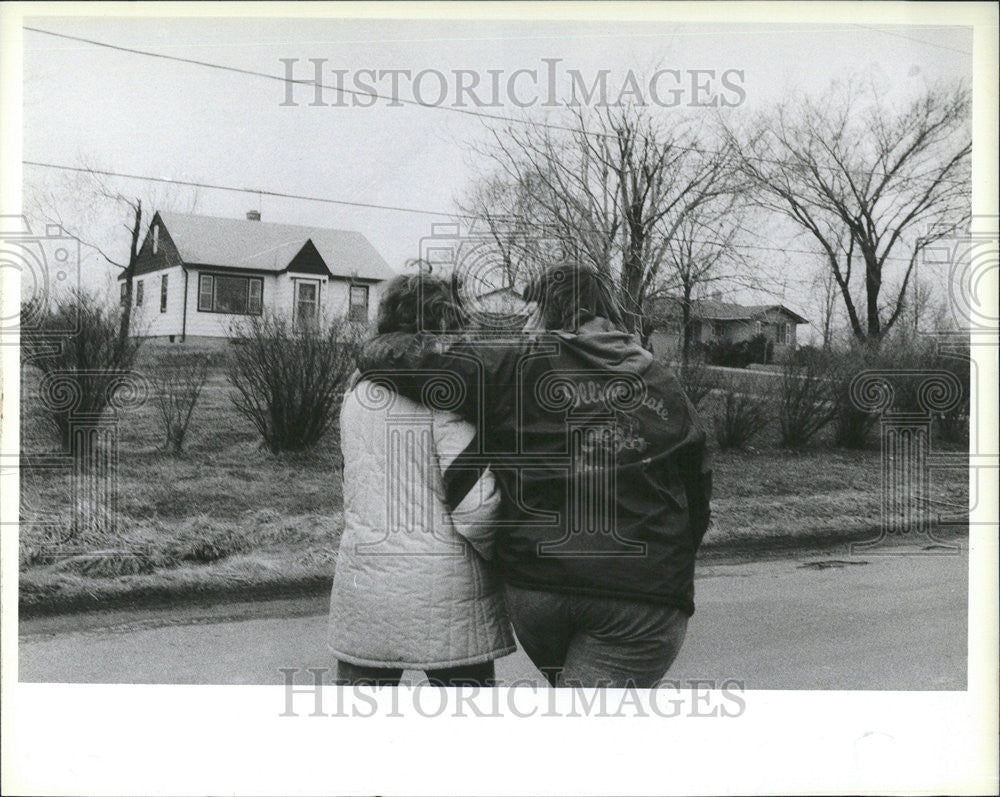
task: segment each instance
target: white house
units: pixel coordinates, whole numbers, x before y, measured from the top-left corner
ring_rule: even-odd
[[[133,278],[133,328],[139,335],[179,342],[203,338],[227,338],[242,319],[269,311],[284,315],[297,323],[322,318],[343,318],[362,323],[373,322],[383,283],[396,275],[362,233],[357,232],[261,222],[259,213],[251,211],[244,220],[157,211],[139,253]],[[125,280],[121,277],[122,302],[126,294]]]

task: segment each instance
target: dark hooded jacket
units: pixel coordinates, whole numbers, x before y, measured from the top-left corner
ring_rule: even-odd
[[[432,408],[456,410],[477,426],[479,435],[444,474],[449,503],[456,506],[481,467],[492,466],[503,495],[495,549],[505,580],[514,585],[534,589],[621,598],[671,605],[693,614],[694,557],[708,524],[711,483],[704,428],[674,375],[631,337],[598,318],[583,326],[579,333],[550,333],[506,339],[460,340],[442,348],[439,337],[389,333],[366,343],[358,365],[364,375]]]

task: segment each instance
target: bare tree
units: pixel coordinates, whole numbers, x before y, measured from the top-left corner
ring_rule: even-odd
[[[80,170],[54,187],[38,183],[31,186],[27,192],[27,203],[30,214],[61,227],[64,232],[85,247],[95,252],[108,264],[117,269],[124,281],[119,322],[119,336],[123,341],[130,334],[133,300],[133,281],[136,262],[151,220],[149,209],[176,203],[176,199],[163,192],[147,196],[144,210],[143,197],[114,187],[112,179],[93,165],[83,162]],[[107,234],[106,221],[94,206],[101,205],[100,210],[113,215],[128,233],[118,240]],[[188,208],[194,211],[199,197],[194,192]]]
[[[523,182],[510,180],[506,175],[494,173],[472,184],[465,195],[458,203],[462,216],[474,219],[484,234],[483,239],[493,250],[484,254],[478,247],[467,255],[478,262],[470,265],[476,272],[475,277],[489,282],[479,286],[472,286],[472,290],[504,288],[513,289],[519,284],[529,279],[542,259],[538,229],[540,223],[535,214],[530,190]],[[478,273],[484,268],[489,269],[489,275]]]
[[[694,329],[693,302],[708,286],[724,283],[730,286],[757,287],[751,278],[752,269],[744,252],[737,244],[737,240],[745,230],[743,223],[747,209],[743,200],[736,192],[719,195],[699,205],[689,208],[675,228],[672,235],[663,241],[663,263],[655,289],[647,288],[646,299],[662,295],[675,299],[680,311],[681,362],[686,366],[689,361]]]
[[[674,118],[660,121],[637,107],[608,107],[589,115],[577,108],[567,131],[516,125],[493,129],[493,144],[481,150],[507,184],[518,186],[530,203],[532,222],[538,236],[555,238],[566,255],[612,275],[618,283],[630,330],[647,334],[647,299],[659,283],[669,244],[686,220],[700,207],[732,192],[732,155],[727,144],[706,146],[707,125]]]
[[[890,109],[874,87],[863,93],[853,84],[835,85],[819,99],[805,97],[782,105],[763,119],[751,135],[742,137],[730,132],[730,140],[741,149],[740,168],[756,187],[760,204],[786,216],[819,244],[840,292],[854,338],[874,350],[903,314],[908,286],[921,253],[933,242],[965,229],[970,219],[970,93],[964,85],[929,89],[901,110]]]
[[[831,350],[833,345],[838,289],[833,271],[826,266],[818,270],[814,276],[811,285],[814,302],[818,312],[822,337],[822,349],[827,352]]]
[[[127,336],[121,337],[115,308],[93,294],[78,290],[59,298],[42,308],[22,308],[22,313],[37,318],[37,327],[21,335],[21,362],[38,370],[42,381],[39,391],[44,414],[56,431],[63,450],[69,452],[83,444],[80,434],[74,435],[74,418],[101,416],[109,406],[114,406],[116,396],[133,368],[140,345],[139,339]],[[52,340],[57,340],[60,345],[53,347]]]
[[[617,197],[609,169],[589,156],[586,127],[582,114],[578,113],[576,129],[569,133],[513,124],[491,130],[494,145],[478,149],[476,153],[493,166],[493,178],[509,186],[508,193],[524,199],[517,206],[525,211],[520,217],[527,224],[540,245],[550,250],[555,246],[567,256],[605,271],[610,270],[614,261],[621,222],[617,212]],[[501,211],[509,215],[509,205]]]
[[[922,323],[926,325],[933,325],[935,294],[933,286],[927,279],[916,279],[911,280],[906,296],[902,299],[908,312],[908,324],[915,335],[920,329]]]
[[[645,316],[646,296],[659,277],[666,254],[682,228],[690,232],[698,225],[697,212],[720,197],[730,196],[731,185],[726,178],[730,164],[729,153],[724,152],[710,158],[705,157],[697,140],[686,143],[678,140],[678,131],[663,131],[656,128],[648,118],[626,111],[617,116],[609,114],[602,118],[604,130],[614,131],[614,137],[589,138],[596,157],[602,157],[614,174],[619,196],[624,235],[621,281],[622,292],[634,320],[633,331],[638,331]],[[688,241],[701,240],[688,234]]]
[[[172,355],[157,363],[153,374],[154,400],[164,437],[163,450],[180,456],[195,407],[208,380],[209,360],[205,355]]]

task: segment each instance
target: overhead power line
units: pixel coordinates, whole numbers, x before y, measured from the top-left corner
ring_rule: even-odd
[[[223,191],[313,202],[368,209],[417,214],[438,217],[479,221],[483,220],[482,216],[467,213],[374,203],[368,203],[271,190],[257,187],[242,187],[209,182],[168,178],[29,160],[25,159],[22,163],[28,166],[76,173],[93,174],[108,177]],[[743,249],[812,255],[816,257],[825,257],[824,253],[812,250],[738,243],[725,244],[736,249]],[[720,242],[704,239],[687,239],[690,243],[712,245]],[[578,231],[605,234],[610,234],[609,230],[594,228],[586,228]],[[522,222],[526,226],[538,229],[549,229],[544,225]],[[898,260],[908,260],[908,258],[894,256],[887,259]],[[740,227],[749,233],[753,231]]]
[[[855,23],[854,27],[865,29],[928,46],[972,56],[972,52],[962,49],[942,44],[929,41],[893,31],[887,30],[885,28]]]
[[[233,186],[199,181],[193,181],[117,172],[86,167],[80,167],[29,160],[22,160],[22,164],[43,168],[82,173],[87,173],[116,178],[133,179],[142,181],[243,193],[280,198],[294,199],[322,203],[363,208],[394,211],[435,216],[452,216],[474,218],[472,215],[408,207],[359,202],[275,191],[259,188]]]
[[[171,61],[228,72],[267,79],[280,82],[326,89],[344,94],[389,101],[394,104],[400,104],[445,111],[499,121],[523,124],[567,132],[579,133],[584,132],[588,135],[603,137],[614,137],[613,134],[585,131],[572,127],[490,113],[452,106],[429,103],[418,100],[399,97],[395,95],[351,89],[304,79],[298,80],[279,75],[201,60],[123,46],[97,40],[65,34],[24,25],[24,30],[127,53]]]
[[[25,30],[50,36],[135,55],[182,63],[216,70],[292,84],[316,87],[354,96],[359,96],[429,109],[446,111],[485,119],[565,132],[597,138],[617,138],[617,134],[586,130],[576,127],[549,123],[531,119],[508,116],[446,105],[434,104],[387,94],[345,88],[341,86],[320,83],[314,80],[295,80],[284,76],[196,59],[128,47],[25,25]],[[724,155],[719,150],[675,143],[670,143],[671,148],[692,152],[707,157]],[[784,165],[787,161],[762,156],[740,155],[745,159],[765,163]],[[858,174],[883,177],[888,175],[876,170],[858,170]],[[835,173],[841,173],[842,169],[818,163],[816,167]],[[934,181],[939,178],[918,176],[909,178],[910,181]],[[945,179],[941,181],[959,185],[962,181]]]

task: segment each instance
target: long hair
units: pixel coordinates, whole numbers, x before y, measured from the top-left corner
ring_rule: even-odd
[[[377,332],[381,334],[393,332],[430,332],[439,333],[460,331],[468,325],[468,316],[459,299],[460,282],[457,277],[446,277],[420,273],[397,276],[389,281],[379,305],[377,317]]]
[[[618,329],[625,330],[622,308],[614,285],[608,276],[589,266],[561,263],[549,267],[529,284],[524,296],[526,301],[538,303],[541,321],[545,329],[576,332],[581,325],[595,318],[605,318]]]

